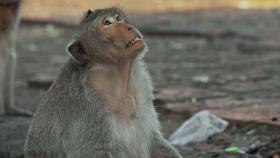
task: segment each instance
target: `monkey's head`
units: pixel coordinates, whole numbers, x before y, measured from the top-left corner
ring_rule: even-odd
[[[137,28],[128,23],[125,15],[120,9],[116,8],[108,8],[104,9],[100,9],[92,11],[88,10],[81,22],[78,30],[73,39],[68,46],[67,50],[75,59],[81,63],[102,62],[109,62],[109,63],[121,61],[128,59],[133,59],[146,50],[146,43],[144,42],[143,37]]]

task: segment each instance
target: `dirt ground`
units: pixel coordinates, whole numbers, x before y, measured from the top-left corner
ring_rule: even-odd
[[[150,48],[149,52],[145,58],[155,86],[155,93],[159,94],[163,89],[178,88],[190,90],[190,94],[179,101],[174,102],[183,102],[188,104],[193,97],[202,102],[210,101],[214,102],[219,99],[243,101],[250,100],[277,100],[280,96],[280,35],[279,31],[280,25],[280,10],[262,11],[215,10],[207,10],[198,12],[176,13],[168,13],[130,16],[132,23],[144,30],[170,30],[189,33],[184,35],[145,34],[145,38]],[[48,85],[37,85],[32,82],[39,77],[48,80],[52,80],[68,57],[65,51],[65,47],[70,40],[74,30],[69,28],[58,27],[53,25],[43,25],[22,23],[18,36],[18,64],[15,88],[16,105],[30,110],[35,111],[42,96],[47,89]],[[191,144],[178,148],[183,155],[187,158],[269,158],[280,153],[280,127],[266,124],[246,123],[236,123],[230,122],[230,126],[223,133],[215,135],[205,141]],[[23,143],[31,118],[10,116],[0,116],[0,158],[17,157],[23,157],[22,153]],[[161,118],[163,134],[167,137],[185,120],[189,118],[191,114],[176,114],[167,110],[166,106],[174,101],[157,99],[154,104]],[[243,148],[247,148],[255,144],[262,144],[255,148],[249,150],[247,154],[231,154],[224,151],[227,147],[236,146]],[[194,82],[194,76],[208,76],[210,81],[202,84]],[[280,102],[272,112],[276,118],[280,115]]]

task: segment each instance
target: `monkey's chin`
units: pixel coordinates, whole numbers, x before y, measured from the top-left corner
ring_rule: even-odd
[[[142,40],[140,40],[138,41],[128,48],[129,52],[134,53],[132,54],[136,53],[137,54],[141,52],[145,49],[146,45]]]

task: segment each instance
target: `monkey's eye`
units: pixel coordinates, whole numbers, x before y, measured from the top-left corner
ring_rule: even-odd
[[[122,21],[121,17],[118,15],[115,16],[116,21]]]
[[[111,25],[113,23],[109,20],[105,20],[104,23],[104,25]]]

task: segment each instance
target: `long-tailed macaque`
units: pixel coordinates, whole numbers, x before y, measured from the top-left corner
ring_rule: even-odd
[[[14,86],[14,78],[16,63],[16,54],[15,50],[16,34],[19,22],[19,18],[20,0],[0,0],[0,114],[24,115],[32,115],[32,113],[28,111],[19,108],[14,105],[14,94],[13,90]]]
[[[100,9],[93,11],[90,10],[86,13],[79,26],[76,33],[67,48],[68,52],[72,56],[62,69],[60,73],[46,94],[35,114],[25,142],[25,158],[141,158],[181,158],[177,151],[164,139],[160,131],[160,127],[157,115],[153,106],[153,89],[150,78],[143,61],[143,56],[147,51],[147,47],[142,35],[135,27],[129,24],[123,12],[119,8],[112,8]]]

